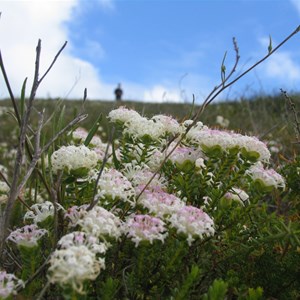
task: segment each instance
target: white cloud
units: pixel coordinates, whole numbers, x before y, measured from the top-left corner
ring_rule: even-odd
[[[279,80],[283,79],[286,81],[295,81],[300,79],[300,65],[296,63],[296,61],[293,57],[292,53],[287,51],[280,51],[273,54],[263,63],[261,67],[266,76],[270,78],[275,78]],[[267,50],[269,43],[269,38],[264,37],[259,40],[260,44]],[[272,41],[273,44],[276,45],[276,42]],[[299,5],[299,11],[300,9],[300,3]]]
[[[300,66],[296,64],[293,60],[291,55],[287,52],[280,52],[272,55],[265,64],[265,69],[266,75],[272,78],[276,78],[288,80],[299,80],[300,78]]]
[[[34,69],[35,53],[35,49],[38,39],[42,39],[42,46],[40,75],[42,75],[49,65],[59,49],[68,38],[68,31],[66,27],[66,22],[72,18],[72,12],[79,4],[79,0],[58,1],[37,0],[33,1],[1,1],[1,10],[2,14],[0,22],[1,52],[12,88],[16,95],[20,95],[20,90],[25,77],[28,77],[29,83],[32,82]],[[91,98],[112,98],[112,86],[103,82],[98,74],[97,69],[88,62],[72,56],[70,53],[73,45],[69,44],[58,59],[52,70],[41,85],[37,95],[39,97],[63,97],[69,93],[69,98],[81,98],[85,87],[88,89],[88,96]],[[96,44],[91,42],[94,50],[104,52],[100,44]],[[1,88],[0,97],[6,97],[8,94],[4,88]],[[5,86],[1,75],[0,83],[2,87]]]
[[[23,80],[28,76],[27,95],[31,86],[34,71],[35,51],[38,39],[42,40],[40,75],[43,74],[64,42],[69,40],[72,33],[68,31],[67,24],[74,16],[74,12],[84,6],[82,0],[52,1],[48,0],[14,1],[1,1],[0,38],[0,48],[10,82],[15,95],[19,97]],[[110,100],[114,98],[113,92],[117,83],[107,83],[101,75],[98,68],[87,61],[74,56],[73,46],[70,42],[60,56],[52,69],[40,86],[36,97],[44,97],[78,99],[82,98],[84,89],[88,89],[88,99],[105,99]],[[157,102],[176,102],[191,101],[194,92],[200,103],[203,96],[209,92],[206,87],[210,85],[207,77],[192,74],[186,77],[180,87],[177,83],[181,75],[172,82],[163,80],[146,85],[131,82],[121,81],[124,91],[124,99]],[[85,55],[99,56],[99,60],[105,59],[105,50],[100,41],[86,40],[84,46],[90,52]],[[115,9],[114,0],[96,0],[102,9]],[[0,98],[8,97],[3,78],[0,73]],[[192,53],[187,59],[189,63],[198,57],[199,53]]]

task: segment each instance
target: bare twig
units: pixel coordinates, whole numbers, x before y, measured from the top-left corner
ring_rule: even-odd
[[[243,77],[248,73],[259,65],[272,55],[283,45],[295,35],[300,31],[300,26],[298,26],[293,32],[280,43],[272,50],[268,52],[268,54],[251,66],[246,70],[238,76],[235,79],[224,85],[222,83],[212,91],[212,92],[205,100],[200,110],[199,114],[197,113],[198,116],[203,112],[204,108],[208,105],[222,92],[230,86],[232,85]],[[238,53],[238,49],[236,43],[237,42],[234,42],[235,48],[236,53]],[[231,70],[235,70],[235,66],[234,68]],[[228,77],[226,81],[227,83],[228,79]]]
[[[2,57],[1,50],[0,52],[0,66],[5,82],[7,88],[13,105],[16,117],[19,125],[21,124],[21,120],[18,109],[15,99],[14,95],[11,88],[7,75],[4,65],[4,63]]]
[[[63,51],[67,44],[67,41],[65,41],[65,42],[58,52],[57,53],[54,58],[52,62],[42,77],[40,78],[39,83],[40,84],[52,68],[56,61],[60,55],[62,51]]]
[[[299,112],[297,111],[296,106],[292,99],[288,94],[287,92],[282,89],[281,88],[281,92],[287,101],[290,109],[292,111],[294,118],[294,129],[297,141],[300,142],[300,121],[298,118],[298,116]]]
[[[51,69],[60,54],[65,47],[66,43],[61,48],[48,68],[43,76],[39,80],[39,72],[41,48],[41,40],[39,40],[36,49],[36,54],[34,78],[30,95],[27,106],[27,109],[23,117],[20,121],[20,134],[18,147],[13,177],[11,185],[10,191],[4,212],[0,217],[0,254],[2,258],[3,248],[4,250],[4,242],[6,238],[11,214],[15,202],[18,197],[21,190],[25,185],[32,173],[38,160],[41,156],[43,152],[47,151],[50,146],[58,137],[75,124],[85,118],[87,116],[80,115],[52,138],[50,142],[45,145],[41,150],[40,147],[40,136],[43,123],[43,112],[40,116],[37,132],[35,136],[35,147],[33,156],[31,155],[29,145],[27,142],[27,132],[29,123],[30,115],[32,111],[34,99],[39,85]],[[21,173],[21,168],[24,155],[24,149],[26,145],[31,160],[30,164],[24,176],[20,181]],[[10,92],[11,90],[9,84],[2,59],[0,56],[0,64],[2,72],[7,81],[5,82]],[[11,92],[11,96],[17,118],[20,118],[18,110],[12,92]],[[47,186],[46,181],[45,184]]]

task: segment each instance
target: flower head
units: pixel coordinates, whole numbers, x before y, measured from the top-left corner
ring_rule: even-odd
[[[132,119],[136,119],[141,118],[141,115],[137,112],[133,110],[125,108],[125,107],[122,106],[117,109],[113,110],[108,114],[108,118],[109,118],[111,122],[116,122],[125,123],[131,121]]]
[[[175,119],[170,116],[162,115],[156,115],[151,118],[151,119],[158,123],[159,123],[163,126],[164,130],[166,133],[171,135],[174,136],[177,134],[181,133],[181,128],[179,124]]]
[[[85,246],[91,251],[96,254],[99,253],[104,254],[107,250],[107,245],[104,243],[100,243],[98,238],[87,234],[85,232],[75,231],[64,236],[59,240],[58,245],[62,249],[67,249],[74,246],[80,246],[84,245]]]
[[[26,213],[24,216],[24,220],[31,219],[36,224],[45,220],[49,217],[50,217],[54,216],[55,208],[52,202],[46,201],[47,202],[39,203],[35,204],[31,206],[31,210],[27,212]],[[64,210],[64,209],[60,204],[56,204],[57,210]]]
[[[153,121],[155,120],[150,120],[144,117],[139,117],[141,118],[132,119],[128,122],[125,125],[124,134],[126,134],[135,139],[149,138],[154,141],[160,141],[161,138],[166,134],[165,127],[160,123]]]
[[[83,218],[87,213],[87,207],[90,205],[85,204],[80,206],[75,206],[69,207],[66,211],[64,216],[69,222],[69,227],[75,227],[77,224],[78,220]]]
[[[194,162],[201,156],[202,156],[202,152],[198,149],[194,149],[189,147],[181,146],[177,146],[170,156],[169,159],[170,160],[174,163],[181,165],[185,162],[187,161]],[[170,152],[175,147],[176,143],[177,142],[174,142],[170,144],[170,145],[167,152]]]
[[[134,242],[136,247],[138,246],[141,241],[148,241],[152,244],[154,240],[160,240],[164,243],[164,240],[168,234],[166,231],[165,224],[161,219],[147,215],[133,215],[129,217],[124,225],[124,231],[127,236]]]
[[[70,246],[65,249],[61,249],[54,251],[50,259],[50,266],[48,270],[48,278],[51,283],[58,283],[60,286],[65,287],[69,286],[73,289],[79,293],[84,293],[83,288],[83,283],[87,280],[95,280],[99,274],[101,270],[105,268],[105,262],[103,258],[97,257],[95,253],[90,250],[87,246],[83,245],[76,245],[74,246]]]
[[[38,245],[38,240],[43,236],[48,233],[48,231],[44,229],[39,229],[36,225],[32,224],[34,225],[27,225],[12,232],[10,234],[7,239],[15,243],[19,246],[32,247],[34,247]]]
[[[204,212],[200,209],[192,206],[185,206],[178,210],[173,214],[168,219],[172,227],[176,228],[178,233],[182,233],[188,236],[187,241],[190,246],[195,239],[195,237],[202,238],[205,236],[209,236],[214,234],[214,223],[212,219]]]
[[[264,168],[262,163],[259,162],[254,165],[248,170],[248,173],[251,177],[253,181],[257,181],[264,185],[265,187],[269,187],[280,188],[285,189],[285,181],[283,177],[273,169],[266,169]]]
[[[232,132],[228,131],[222,130],[211,129],[205,126],[200,129],[192,128],[188,133],[186,137],[189,142],[194,145],[199,145],[202,149],[215,147],[219,147],[225,151],[229,149],[237,147],[244,150],[249,153],[253,153],[257,156],[257,160],[262,161],[268,161],[271,155],[265,143],[252,136],[247,136]]]
[[[86,213],[83,218],[78,220],[77,224],[81,227],[82,230],[90,235],[97,237],[101,237],[104,238],[108,236],[117,239],[121,236],[121,227],[122,225],[120,219],[112,213],[103,208],[99,206],[95,206],[95,207]]]
[[[184,206],[184,202],[182,201],[174,195],[173,194],[169,194],[158,188],[156,189],[151,190],[149,189],[144,191],[139,200],[140,204],[141,204],[148,209],[150,213],[154,213],[156,216],[161,217],[172,214]]]
[[[135,204],[135,199],[134,201],[135,192],[133,187],[131,183],[123,174],[118,171],[114,169],[109,169],[105,168],[102,173],[100,178],[98,182],[98,192],[97,197],[101,199],[108,197],[112,198],[113,200],[117,198],[121,199],[126,202],[129,202],[133,207]],[[96,173],[92,178],[96,180],[98,174]]]
[[[58,171],[75,172],[79,170],[89,170],[96,166],[98,161],[98,156],[96,152],[83,145],[79,146],[75,146],[71,145],[72,146],[63,146],[52,154],[51,159],[52,168],[54,173],[57,173]]]
[[[230,122],[229,121],[229,120],[220,115],[219,114],[216,118],[216,124],[220,125],[222,127],[226,128],[228,127]]]
[[[125,164],[125,169],[124,167],[123,173],[128,179],[136,190],[137,191],[139,186],[145,186],[153,176],[154,176],[149,186],[149,188],[153,187],[157,187],[164,188],[166,185],[166,179],[158,174],[154,175],[154,174],[147,165],[139,166],[141,165],[135,165],[128,163],[129,164]]]
[[[16,295],[17,293],[17,288],[20,287],[24,287],[25,285],[23,281],[17,278],[14,274],[10,274],[5,271],[0,271],[0,299],[5,299],[12,295]]]

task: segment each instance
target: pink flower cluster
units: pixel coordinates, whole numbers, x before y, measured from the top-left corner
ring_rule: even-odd
[[[166,229],[165,224],[161,219],[147,215],[133,215],[129,217],[124,225],[124,233],[134,242],[136,247],[138,246],[141,241],[148,241],[152,244],[154,240],[160,240],[163,242],[168,234]]]

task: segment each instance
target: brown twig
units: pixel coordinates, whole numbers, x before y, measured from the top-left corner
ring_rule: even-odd
[[[87,116],[80,115],[52,138],[50,142],[45,145],[41,150],[40,145],[40,136],[43,123],[43,113],[40,115],[38,127],[35,137],[35,143],[34,154],[31,156],[29,145],[27,142],[27,132],[30,118],[36,93],[39,86],[42,81],[51,69],[60,54],[67,44],[65,43],[62,47],[54,58],[54,59],[40,80],[39,77],[39,72],[41,48],[41,40],[39,40],[36,49],[36,54],[34,78],[30,95],[27,106],[27,109],[20,123],[20,133],[17,153],[12,182],[10,191],[4,212],[0,217],[0,254],[2,258],[3,248],[4,250],[4,242],[6,238],[11,214],[15,202],[18,197],[20,192],[31,175],[35,167],[38,160],[41,156],[43,152],[47,151],[50,146],[58,137],[75,124]],[[31,160],[30,164],[26,171],[24,176],[21,181],[21,170],[25,146],[28,150]],[[6,84],[9,90],[11,90],[8,79],[7,78],[2,59],[1,58],[0,62],[3,75],[7,80]],[[12,93],[11,92],[12,101],[15,108],[15,112],[20,118],[16,104]]]
[[[281,89],[281,92],[287,101],[290,109],[292,111],[294,118],[294,129],[296,137],[298,144],[300,141],[300,122],[298,118],[298,113],[300,113],[296,110],[296,106],[292,99],[287,93],[287,92]]]
[[[4,63],[2,57],[1,50],[0,53],[0,66],[5,82],[7,88],[13,105],[16,117],[19,125],[21,124],[21,120],[17,106],[14,95],[11,88],[6,71],[4,65]]]

